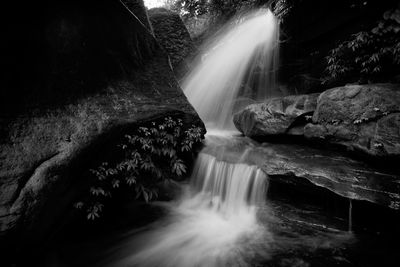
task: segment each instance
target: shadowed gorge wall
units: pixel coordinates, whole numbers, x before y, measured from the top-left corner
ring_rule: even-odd
[[[6,33],[7,49],[3,51],[4,63],[8,67],[7,78],[0,92],[0,244],[2,239],[16,233],[19,238],[12,238],[13,243],[23,246],[48,234],[71,206],[74,197],[79,188],[79,172],[101,145],[132,127],[166,116],[183,118],[184,128],[194,125],[204,126],[182,92],[172,72],[167,57],[146,25],[136,18],[147,14],[140,0],[137,9],[129,10],[118,0],[81,1],[35,1],[25,1],[14,3],[8,9],[15,19],[8,21]]]
[[[51,106],[58,102],[76,98],[104,87],[108,82],[119,78],[131,72],[142,65],[144,61],[152,55],[156,49],[156,45],[149,41],[151,37],[138,21],[132,21],[131,27],[120,27],[129,16],[128,12],[122,16],[116,16],[120,11],[121,2],[104,0],[96,1],[68,1],[60,0],[58,1],[37,1],[33,4],[28,1],[23,9],[15,7],[15,16],[18,20],[12,20],[7,33],[8,45],[4,57],[8,72],[6,85],[1,92],[1,110],[8,113],[25,108],[25,110],[43,104]]]

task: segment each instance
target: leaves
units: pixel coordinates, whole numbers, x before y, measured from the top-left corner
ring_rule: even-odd
[[[328,75],[325,79],[325,83],[336,81],[339,79],[345,80],[354,77],[364,78],[365,80],[378,81],[384,78],[386,80],[390,77],[395,69],[399,70],[400,64],[400,8],[385,11],[382,19],[369,31],[361,31],[352,35],[350,39],[342,42],[335,48],[331,50],[326,58],[327,65],[326,72]]]
[[[95,220],[95,219],[100,217],[100,211],[101,213],[104,205],[100,203],[97,202],[97,203],[93,205],[94,206],[88,208],[87,212],[87,219],[91,220]]]
[[[120,157],[114,158],[110,158],[110,162],[103,162],[95,168],[89,169],[89,174],[92,179],[88,194],[85,201],[80,201],[74,204],[75,208],[86,211],[86,216],[88,220],[94,220],[100,217],[104,204],[102,203],[106,197],[110,197],[114,192],[123,188],[130,188],[135,194],[134,196],[148,202],[158,197],[158,195],[155,189],[160,180],[170,179],[172,177],[182,176],[186,173],[187,167],[182,159],[187,153],[191,153],[192,147],[203,141],[203,129],[194,125],[185,129],[183,128],[184,124],[181,119],[176,120],[169,116],[157,121],[150,122],[150,127],[142,126],[133,131],[129,134],[125,135],[117,147],[121,151]]]
[[[74,207],[77,209],[82,209],[84,205],[84,203],[82,202],[78,202],[74,204]]]
[[[95,196],[97,196],[101,195],[106,196],[106,191],[103,189],[99,187],[95,188],[97,187],[91,187],[90,189],[90,193]]]
[[[112,180],[112,187],[114,188],[118,188],[120,185],[120,181],[116,179]]]
[[[134,185],[136,182],[136,177],[134,176],[129,176],[131,177],[126,177],[126,179],[125,179],[127,184],[130,186]]]
[[[172,167],[172,171],[178,175],[179,176],[180,176],[184,173],[186,173],[186,167],[182,160],[178,159],[174,161]]]

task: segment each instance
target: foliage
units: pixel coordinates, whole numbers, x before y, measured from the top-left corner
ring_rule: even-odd
[[[343,42],[333,49],[327,57],[327,65],[326,70],[328,75],[325,79],[325,83],[330,83],[339,80],[347,80],[356,77],[362,81],[375,81],[392,76],[399,70],[400,62],[400,9],[389,10],[384,13],[383,17],[374,28],[369,31],[362,31],[352,35],[351,39]]]
[[[294,5],[294,1],[292,0],[277,0],[274,2],[273,9],[273,13],[281,20],[283,20],[291,11]]]
[[[152,122],[148,127],[143,126],[138,128],[130,134],[125,136],[121,144],[117,146],[117,149],[123,157],[114,162],[104,162],[95,168],[90,170],[91,176],[91,184],[88,194],[85,199],[75,204],[76,208],[86,211],[87,219],[92,220],[100,217],[102,211],[106,200],[112,197],[115,193],[124,188],[133,193],[136,199],[142,199],[147,202],[154,199],[158,196],[156,185],[160,181],[185,175],[187,168],[183,160],[185,156],[192,151],[193,146],[202,141],[203,133],[201,128],[193,126],[184,132],[182,119],[175,120],[170,117],[166,117],[161,123]]]
[[[169,8],[174,10],[181,14],[182,16],[186,16],[195,17],[200,16],[208,12],[208,8],[209,8],[207,0],[173,0],[168,1],[168,2],[168,4]]]
[[[197,17],[201,16],[208,13],[213,15],[230,17],[237,11],[243,8],[254,6],[266,1],[260,0],[168,0],[167,6],[172,9],[180,13],[184,18]]]

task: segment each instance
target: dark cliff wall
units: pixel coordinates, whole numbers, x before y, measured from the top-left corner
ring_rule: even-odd
[[[155,36],[161,45],[169,55],[174,72],[178,77],[185,73],[189,68],[188,61],[195,51],[193,43],[188,31],[185,26],[182,20],[177,13],[171,11],[163,8],[154,8],[149,10],[149,16]]]
[[[78,1],[74,0],[58,0],[56,1],[27,1],[14,9],[9,10],[15,13],[6,33],[7,47],[4,51],[4,63],[7,70],[7,78],[0,95],[0,108],[2,112],[10,113],[33,108],[38,105],[52,105],[87,94],[97,90],[109,81],[120,77],[141,66],[146,59],[150,57],[155,49],[155,45],[150,40],[145,29],[137,22],[129,27],[123,25],[126,16],[118,15],[121,5],[119,1],[95,0]]]
[[[67,210],[72,208],[72,203],[85,178],[81,176],[81,171],[104,143],[130,128],[164,116],[182,117],[186,128],[193,124],[203,126],[201,121],[181,90],[169,65],[168,57],[160,46],[147,26],[138,17],[146,15],[142,1],[137,1],[140,5],[129,10],[118,0],[79,0],[23,1],[12,4],[6,9],[13,19],[8,20],[4,34],[6,47],[1,53],[7,76],[0,90],[0,250],[9,249],[14,245],[26,247],[32,242],[45,238],[63,218]]]

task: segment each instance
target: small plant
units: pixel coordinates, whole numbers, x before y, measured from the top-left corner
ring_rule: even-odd
[[[183,159],[186,154],[191,153],[193,146],[201,142],[203,138],[203,130],[199,127],[193,126],[184,132],[182,119],[175,120],[170,117],[166,117],[161,123],[151,122],[149,126],[143,126],[138,128],[130,134],[125,135],[121,143],[117,148],[122,156],[120,159],[114,162],[104,162],[95,168],[89,170],[92,181],[91,186],[85,200],[75,203],[75,208],[86,211],[87,219],[92,220],[99,218],[103,209],[105,201],[113,196],[114,193],[123,188],[129,188],[136,199],[142,199],[147,202],[152,200],[158,197],[156,186],[160,181],[183,176],[186,172],[187,168]]]
[[[324,83],[329,83],[341,80],[352,83],[352,79],[356,78],[360,81],[377,81],[390,78],[398,74],[400,65],[400,9],[393,9],[385,12],[382,19],[378,22],[376,26],[369,31],[362,31],[352,35],[350,39],[339,44],[336,48],[332,49],[327,57],[327,64],[326,71],[328,75],[324,80]]]

